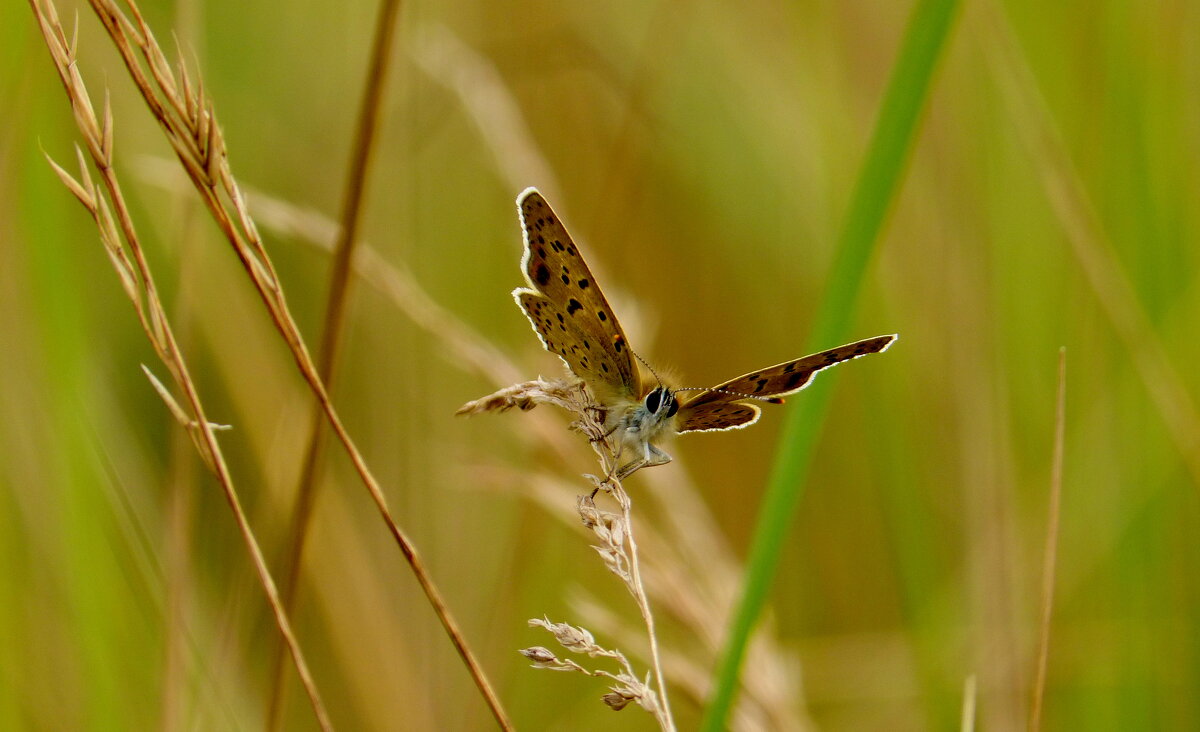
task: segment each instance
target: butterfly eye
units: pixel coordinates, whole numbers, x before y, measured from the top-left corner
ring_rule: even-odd
[[[666,411],[662,418],[671,418],[678,410],[678,402],[667,388],[663,387],[659,387],[651,391],[647,396],[645,400],[645,408],[650,414],[658,415],[661,410]]]
[[[649,393],[645,400],[646,409],[652,414],[656,414],[661,406],[662,390],[661,388],[656,388]]]

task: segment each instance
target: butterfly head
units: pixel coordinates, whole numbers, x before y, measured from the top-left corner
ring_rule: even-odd
[[[667,387],[661,385],[649,392],[643,401],[642,407],[648,416],[656,417],[664,421],[674,416],[678,411],[679,403],[673,392]]]
[[[679,410],[679,402],[673,390],[666,386],[651,365],[636,352],[630,351],[633,355],[650,373],[659,385],[651,389],[642,400],[630,411],[626,421],[626,432],[640,435],[640,439],[649,440],[660,434]]]
[[[654,388],[640,401],[631,406],[621,420],[620,424],[622,440],[632,445],[642,446],[657,439],[665,433],[670,433],[669,425],[679,410],[679,401],[669,387],[661,385]]]

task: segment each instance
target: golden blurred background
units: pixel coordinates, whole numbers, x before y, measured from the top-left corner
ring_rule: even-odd
[[[899,332],[894,348],[836,369],[836,390],[745,680],[739,728],[946,729],[958,726],[966,697],[982,730],[1024,727],[1034,678],[1052,470],[1059,347],[1067,358],[1064,474],[1043,726],[1048,729],[1190,729],[1200,725],[1200,433],[1196,403],[1200,357],[1200,5],[1174,0],[1102,3],[979,0],[959,8],[862,293],[851,339]],[[584,626],[646,668],[635,608],[589,547],[574,506],[596,464],[584,440],[552,409],[461,419],[454,409],[501,386],[492,375],[559,376],[562,364],[543,350],[508,293],[522,282],[515,195],[537,185],[583,247],[639,354],[688,385],[707,385],[802,353],[911,8],[909,2],[403,3],[360,230],[378,258],[354,284],[334,400],[519,729],[654,729],[649,714],[603,707],[604,680],[532,669],[516,650],[552,641],[525,621],[543,616]],[[0,727],[36,729],[260,729],[266,720],[278,634],[223,495],[140,368],[163,374],[86,215],[42,157],[71,164],[78,133],[29,6],[8,2],[0,15],[0,637]],[[230,155],[309,348],[319,341],[331,260],[320,245],[339,214],[376,11],[371,3],[184,2],[141,8],[171,57],[178,51],[213,100]],[[90,7],[79,6],[79,67],[95,101],[112,92],[117,167],[167,309],[212,420],[233,426],[219,438],[268,561],[281,557],[313,401],[239,264],[187,184]],[[293,621],[335,725],[343,729],[490,729],[494,723],[342,452],[329,447]],[[630,479],[679,724],[694,729],[777,445],[786,405],[749,430],[687,437],[668,447],[676,461]],[[285,729],[317,726],[293,677],[286,700]]]

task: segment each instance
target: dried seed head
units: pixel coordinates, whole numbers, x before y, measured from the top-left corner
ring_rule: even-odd
[[[598,522],[599,512],[594,503],[592,496],[586,495],[580,495],[577,500],[577,509],[585,527],[591,528]],[[596,479],[594,475],[589,477]]]
[[[465,404],[457,410],[456,415],[472,415],[490,411],[506,411],[514,407],[523,410],[528,410],[540,403],[550,403],[577,412],[578,408],[573,407],[573,399],[578,390],[578,383],[562,379],[545,380],[539,379],[509,386],[492,394]]]
[[[547,648],[538,646],[528,648],[519,650],[520,653],[532,661],[537,665],[552,663],[557,661],[555,654]]]
[[[591,633],[585,629],[572,626],[566,623],[553,623],[546,618],[541,619],[530,619],[529,624],[533,626],[540,626],[551,632],[559,643],[566,649],[576,653],[589,654],[603,650],[598,647]]]
[[[623,709],[632,701],[637,701],[640,697],[634,690],[627,687],[612,687],[611,691],[602,696],[602,701],[614,711],[619,711]]]
[[[588,511],[581,509],[580,514],[581,522],[586,528],[594,530],[597,525],[597,519],[598,517],[594,509],[592,511]]]
[[[606,514],[606,522],[609,533],[609,543],[615,549],[624,553],[625,533],[625,523],[622,517],[615,514]]]
[[[604,561],[606,565],[613,566],[620,566],[620,555],[615,552],[609,547],[593,546],[592,548],[599,554]]]
[[[604,544],[622,552],[621,546],[624,542],[625,534],[624,519],[619,515],[596,508],[590,496],[581,496],[576,505],[583,525],[593,531]]]

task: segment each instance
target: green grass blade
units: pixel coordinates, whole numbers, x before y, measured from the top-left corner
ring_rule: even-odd
[[[847,340],[863,278],[885,217],[914,142],[916,125],[958,4],[957,0],[919,0],[912,16],[842,231],[825,295],[809,343],[813,351]],[[826,375],[807,389],[803,399],[797,399],[784,428],[782,447],[772,471],[754,535],[742,597],[732,619],[728,639],[717,670],[714,692],[704,720],[703,729],[714,732],[725,729],[748,639],[758,619],[776,571],[780,550],[802,492],[816,439],[831,396],[831,377]]]

